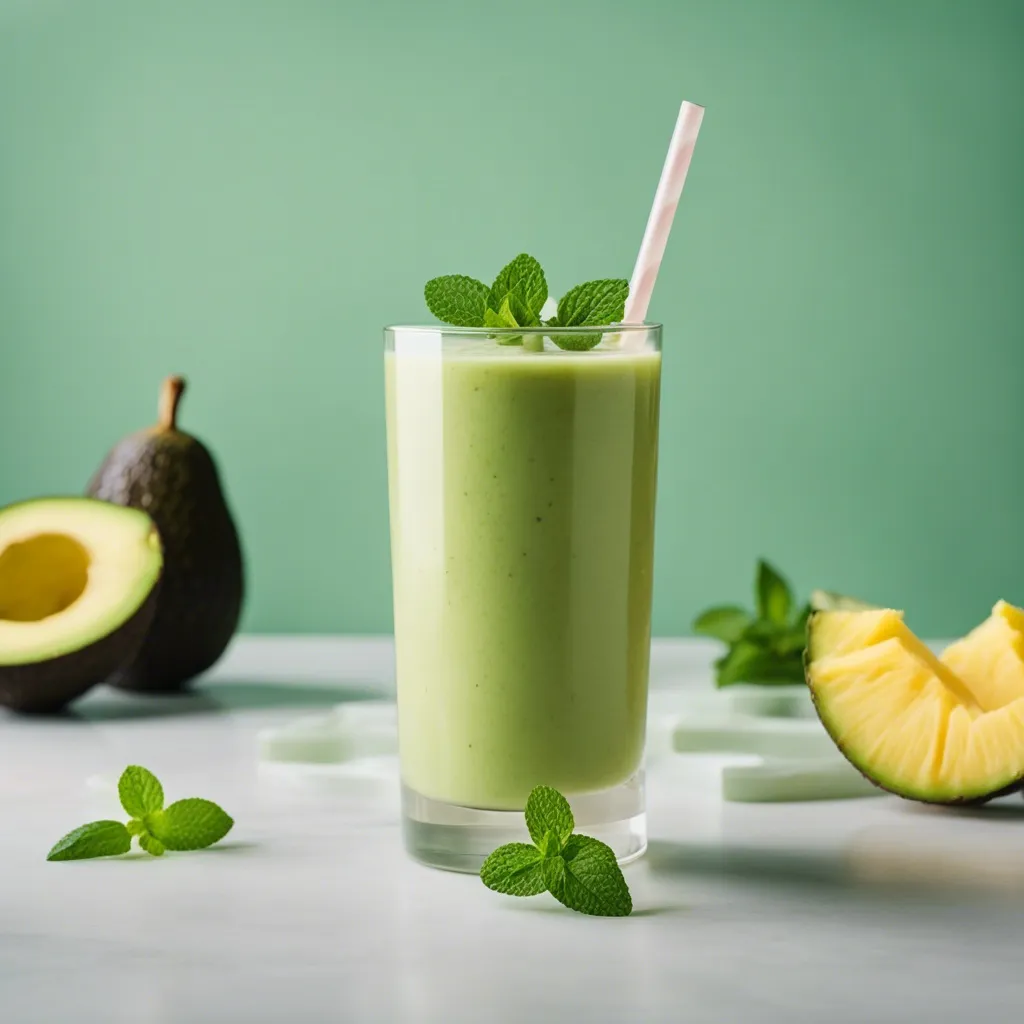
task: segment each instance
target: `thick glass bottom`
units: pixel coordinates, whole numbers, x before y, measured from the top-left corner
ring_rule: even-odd
[[[402,789],[402,813],[404,842],[409,855],[424,864],[451,871],[478,873],[486,857],[496,848],[509,842],[531,842],[522,811],[484,810],[446,803],[425,797],[403,784]],[[626,864],[640,857],[646,851],[647,841],[643,770],[612,789],[568,797],[576,823],[576,830],[605,842],[615,853],[620,864]]]

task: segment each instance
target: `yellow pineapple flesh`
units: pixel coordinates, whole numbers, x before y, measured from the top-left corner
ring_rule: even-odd
[[[941,655],[941,661],[960,677],[972,692],[976,701],[986,710],[993,710],[1004,706],[1024,693],[1024,611],[1000,600],[994,607],[989,618],[965,637],[949,646]]]
[[[1021,783],[1024,771],[1024,612],[1000,601],[989,620],[938,657],[907,628],[901,612],[891,609],[818,612],[810,620],[806,675],[820,718],[841,750],[856,767],[882,787],[912,799],[944,803],[984,799]]]

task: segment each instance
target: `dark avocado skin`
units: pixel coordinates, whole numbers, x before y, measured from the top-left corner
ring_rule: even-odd
[[[157,427],[128,436],[115,446],[88,485],[87,495],[147,512],[155,521],[163,544],[164,560],[163,578],[153,623],[137,655],[110,679],[111,684],[133,691],[170,692],[183,689],[191,679],[208,669],[220,658],[238,625],[244,594],[243,558],[238,534],[223,494],[218,471],[211,455],[199,440],[174,428]]]
[[[106,681],[124,664],[138,655],[153,620],[158,605],[160,585],[159,581],[136,612],[116,630],[89,646],[46,661],[0,667],[0,704],[17,712],[36,714],[53,713],[59,711],[94,685]]]

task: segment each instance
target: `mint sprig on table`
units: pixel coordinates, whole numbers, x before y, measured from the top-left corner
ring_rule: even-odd
[[[514,896],[534,896],[547,891],[569,909],[593,916],[628,916],[632,910],[631,895],[612,849],[598,839],[574,833],[575,823],[571,808],[563,795],[553,788],[539,785],[530,793],[525,810],[526,824],[534,844],[512,843],[499,847],[484,862],[480,873],[483,883],[492,890]]]
[[[455,326],[500,328],[545,327],[559,328],[608,325],[621,321],[630,286],[625,279],[604,279],[585,282],[569,290],[558,303],[556,315],[544,321],[540,314],[549,294],[544,270],[534,257],[524,253],[517,256],[502,269],[490,287],[475,279],[464,275],[450,275],[434,278],[427,282],[424,293],[428,308],[441,321]],[[551,338],[562,349],[582,350],[594,347],[600,340],[600,334],[556,335]],[[512,345],[524,343],[521,335],[503,335],[498,338],[500,344]]]
[[[49,861],[75,860],[120,855],[129,851],[133,835],[138,838],[139,847],[154,856],[161,856],[166,850],[183,851],[206,848],[222,839],[233,826],[233,819],[214,802],[198,798],[189,798],[177,801],[165,808],[163,787],[156,776],[141,766],[128,766],[122,774],[118,784],[119,799],[130,819],[126,824],[111,820],[91,822],[73,830],[56,843],[47,856]]]
[[[694,620],[693,629],[697,633],[720,640],[728,645],[727,653],[715,662],[717,686],[721,687],[742,682],[766,684],[800,683],[804,681],[803,654],[806,643],[806,628],[811,605],[796,608],[791,588],[783,576],[763,559],[758,562],[755,584],[755,609],[753,613],[739,606],[728,605],[708,608]]]

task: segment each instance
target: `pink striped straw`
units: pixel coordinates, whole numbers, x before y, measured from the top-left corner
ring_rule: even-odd
[[[688,170],[704,113],[703,106],[684,101],[681,106],[630,283],[630,290],[623,317],[623,323],[642,323],[645,318]]]

